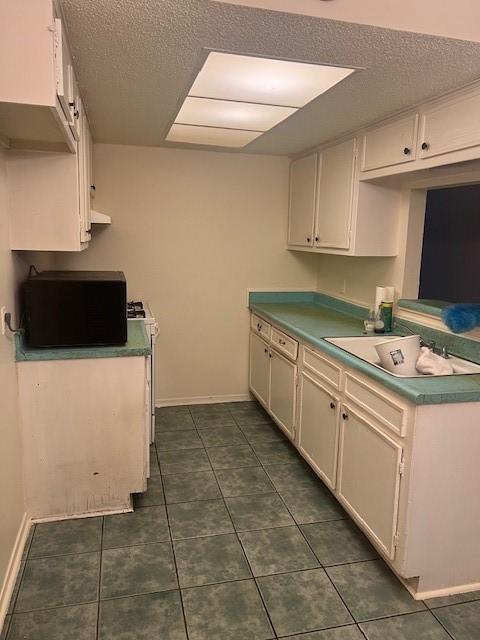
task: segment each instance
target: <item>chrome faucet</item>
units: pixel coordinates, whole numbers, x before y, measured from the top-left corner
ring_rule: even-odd
[[[450,357],[449,353],[448,352],[448,347],[445,345],[444,345],[441,350],[440,356],[445,359],[449,359]]]

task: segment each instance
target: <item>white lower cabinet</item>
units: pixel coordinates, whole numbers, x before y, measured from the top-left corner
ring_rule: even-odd
[[[297,364],[292,355],[279,353],[281,331],[272,325],[269,339],[259,337],[256,325],[264,323],[258,319],[251,332],[250,388],[276,422],[291,439],[304,458],[367,536],[377,550],[417,599],[422,599],[480,590],[480,555],[478,551],[478,532],[480,524],[480,475],[477,470],[480,451],[480,434],[479,429],[480,401],[416,405],[383,384],[332,357],[328,351],[292,340],[299,349],[297,386]]]
[[[300,378],[299,402],[298,441],[299,449],[331,489],[335,489],[337,464],[339,403],[338,397],[334,395],[307,373],[303,372]]]
[[[291,439],[295,437],[296,396],[297,374],[296,356],[298,348],[298,343],[284,334],[294,345],[295,358],[289,359],[273,348],[270,341],[266,342],[252,329],[250,336],[250,350],[249,385],[252,392]]]
[[[269,349],[266,342],[252,332],[250,335],[250,371],[249,380],[251,389],[259,400],[268,408],[269,402],[270,367]]]
[[[270,353],[270,396],[269,409],[276,421],[281,424],[293,439],[294,433],[296,398],[296,386],[297,366],[271,348]]]
[[[337,488],[339,500],[356,516],[391,560],[395,555],[395,539],[397,528],[400,482],[402,470],[402,447],[390,437],[370,419],[344,404],[341,409],[339,460]]]

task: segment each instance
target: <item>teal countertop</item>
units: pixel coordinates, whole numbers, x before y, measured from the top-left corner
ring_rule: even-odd
[[[358,306],[353,309],[354,315],[348,313],[344,302],[341,312],[329,305],[328,296],[298,299],[293,302],[289,301],[287,295],[277,302],[274,294],[270,303],[265,295],[250,294],[250,309],[293,336],[303,340],[348,366],[353,368],[377,381],[417,405],[480,401],[480,375],[462,375],[445,377],[401,378],[394,377],[363,360],[325,341],[325,337],[359,336],[363,335],[363,319],[367,316],[359,317]],[[333,307],[338,305],[335,301]]]
[[[438,300],[424,299],[413,300],[415,299],[399,299],[397,307],[440,318],[443,309],[455,303]]]
[[[31,348],[26,345],[22,334],[16,334],[16,362],[28,361],[66,360],[75,359],[87,359],[144,356],[148,356],[151,352],[150,341],[147,336],[143,320],[130,319],[127,324],[128,332],[128,339],[126,345],[89,347],[36,348]]]

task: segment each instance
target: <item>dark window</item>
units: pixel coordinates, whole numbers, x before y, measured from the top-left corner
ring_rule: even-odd
[[[432,190],[428,190],[421,266],[419,298],[455,302],[480,302],[480,185],[467,186]]]

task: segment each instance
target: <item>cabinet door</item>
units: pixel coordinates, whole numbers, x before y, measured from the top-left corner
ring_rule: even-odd
[[[73,115],[69,103],[71,99],[71,80],[70,76],[71,58],[65,36],[61,19],[55,18],[55,66],[56,88],[57,96],[62,108],[66,120],[69,125],[73,125]]]
[[[269,403],[270,362],[269,349],[266,343],[255,333],[250,332],[250,365],[249,378],[250,388],[262,403],[267,407]]]
[[[395,537],[397,521],[402,452],[402,448],[365,417],[362,417],[349,407],[343,404],[340,422],[340,448],[337,491],[340,499],[351,512],[368,530],[389,557],[393,559],[395,555]]]
[[[416,156],[416,144],[418,121],[418,114],[412,114],[387,124],[368,131],[363,138],[363,143],[362,171],[366,171],[404,163],[415,160]]]
[[[82,100],[79,100],[78,104],[80,124],[80,136],[77,155],[78,167],[79,210],[80,220],[80,236],[81,242],[87,242],[91,236],[90,232],[91,226],[91,203],[90,199],[92,142],[87,118],[83,108]]]
[[[284,428],[293,439],[294,433],[296,398],[296,376],[297,368],[295,364],[291,362],[271,348],[270,353],[270,401],[269,405],[270,411],[277,420]]]
[[[350,242],[350,227],[353,199],[353,187],[356,151],[356,139],[352,139],[324,150],[321,154],[316,219],[315,246],[348,249]]]
[[[313,236],[315,212],[315,205],[317,172],[318,154],[316,153],[294,161],[290,164],[290,187],[289,210],[288,245],[304,246],[309,247],[313,246]]]
[[[311,464],[317,471],[325,482],[334,490],[336,483],[336,478],[338,443],[338,426],[339,404],[338,399],[312,378],[304,372],[301,377],[299,403],[299,420],[298,429],[299,447]]]
[[[420,158],[425,158],[480,145],[480,90],[475,88],[434,105],[424,110],[421,116],[418,153]]]

